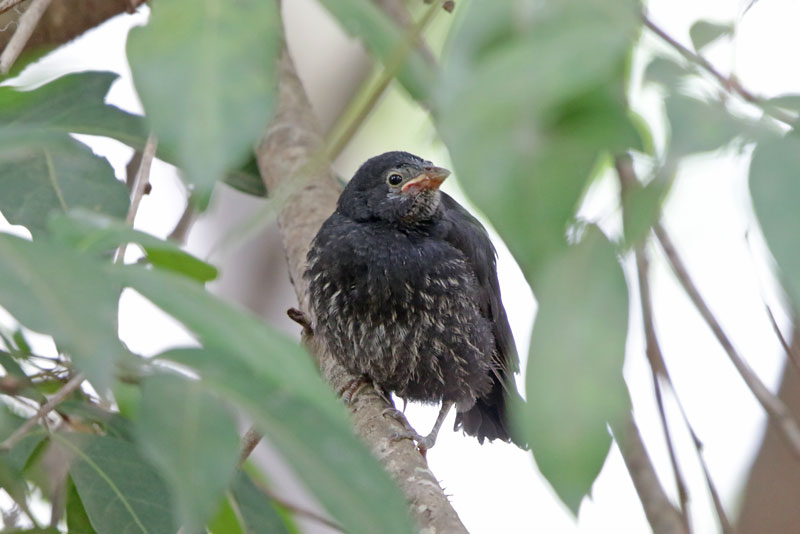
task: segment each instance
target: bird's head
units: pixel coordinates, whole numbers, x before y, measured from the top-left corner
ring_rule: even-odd
[[[385,153],[367,160],[358,170],[345,188],[338,202],[338,210],[343,214],[355,220],[363,221],[376,219],[404,224],[412,224],[430,219],[437,211],[440,200],[439,186],[450,173],[447,169],[436,167],[431,163],[409,153],[396,151]]]

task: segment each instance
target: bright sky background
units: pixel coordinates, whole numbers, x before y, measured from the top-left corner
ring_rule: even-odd
[[[739,351],[767,384],[776,387],[785,358],[768,322],[763,303],[766,298],[782,325],[786,324],[747,193],[748,154],[716,153],[686,161],[666,207],[666,224],[701,291]],[[529,454],[503,443],[480,446],[476,440],[451,432],[453,413],[427,458],[471,533],[521,533],[537,531],[557,533],[637,533],[650,531],[617,449],[613,448],[590,498],[585,500],[576,523],[537,471]],[[657,331],[678,393],[691,422],[705,446],[705,457],[730,516],[735,517],[740,488],[763,432],[764,414],[678,285],[657,250],[653,249],[653,288]],[[713,44],[705,54],[723,73],[734,71],[747,88],[767,96],[800,92],[800,70],[795,68],[800,41],[796,26],[800,16],[800,4],[793,0],[760,0],[742,17],[745,4],[721,0],[654,0],[649,3],[650,17],[669,33],[688,46],[688,28],[697,18],[737,23],[736,39]],[[337,162],[337,171],[348,177],[366,157],[391,149],[406,149],[447,167],[449,163],[445,147],[435,141],[434,132],[425,114],[413,107],[399,91],[389,93],[355,141]],[[27,84],[40,83],[62,73],[80,70],[114,70],[124,76],[110,91],[108,102],[141,113],[123,55],[126,28],[147,19],[143,8],[138,15],[118,17],[28,70],[22,81]],[[658,421],[649,370],[644,355],[639,310],[632,309],[625,375],[636,409],[636,418],[663,483],[674,497],[671,472]],[[192,339],[171,320],[129,292],[121,305],[121,335],[133,351],[151,355],[168,346],[187,343]],[[165,238],[181,215],[186,196],[171,166],[157,162],[151,176],[154,192],[143,200],[136,222],[136,227]],[[521,355],[526,355],[536,303],[519,270],[497,238],[502,292]],[[696,456],[672,398],[666,399],[682,468],[688,478],[695,532],[718,531]],[[594,186],[581,214],[600,223],[607,232],[617,232],[620,224],[614,208],[618,195],[613,178]],[[121,178],[132,151],[116,142],[81,136],[96,152],[107,157]],[[658,129],[663,124],[657,92],[634,87],[632,105]],[[414,426],[424,433],[430,427],[438,410],[411,405],[406,413]],[[209,245],[193,235],[188,244],[197,254],[208,251]],[[443,189],[460,198],[456,177],[447,181]],[[648,49],[664,50],[656,38],[648,37]],[[8,325],[8,318],[0,311],[0,323]],[[636,57],[641,69],[647,55]],[[9,226],[0,219],[0,230]],[[750,245],[743,237],[750,232]],[[250,210],[259,204],[250,200]]]

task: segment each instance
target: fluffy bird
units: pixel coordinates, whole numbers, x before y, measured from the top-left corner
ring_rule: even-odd
[[[438,189],[450,172],[407,152],[389,152],[369,159],[361,166],[342,192],[335,212],[323,223],[310,248],[305,276],[309,282],[313,329],[343,366],[356,375],[370,379],[379,391],[393,392],[406,401],[443,404],[431,433],[423,437],[409,427],[396,437],[414,439],[422,451],[431,448],[450,407],[456,406],[455,429],[476,437],[479,441],[499,439],[526,446],[511,433],[507,409],[511,397],[520,400],[512,375],[519,370],[518,356],[498,287],[495,250],[483,226],[452,198]]]

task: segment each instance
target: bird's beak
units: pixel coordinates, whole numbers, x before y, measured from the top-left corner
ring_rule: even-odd
[[[450,171],[444,168],[432,166],[425,166],[422,173],[405,183],[400,191],[405,193],[415,191],[438,189],[442,182],[450,175]]]

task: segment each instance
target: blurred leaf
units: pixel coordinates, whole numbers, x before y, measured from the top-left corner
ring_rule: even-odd
[[[4,351],[0,350],[0,365],[5,371],[5,375],[0,380],[3,380],[5,388],[16,386],[16,394],[29,398],[37,402],[43,403],[47,401],[43,394],[36,390],[29,378],[19,365],[10,354]],[[8,388],[3,391],[8,393]]]
[[[125,353],[117,334],[117,322],[118,290],[103,270],[103,265],[54,243],[39,241],[32,242],[7,234],[0,234],[0,304],[22,324],[31,330],[52,335],[60,349],[69,353],[76,366],[82,370],[98,392],[104,392],[116,358]]]
[[[689,30],[691,40],[695,50],[699,51],[706,46],[721,37],[731,35],[734,29],[732,23],[722,24],[701,20],[694,23]]]
[[[583,497],[587,495],[605,460],[611,443],[607,422],[615,422],[629,410],[627,394],[622,376],[627,328],[628,300],[626,283],[613,247],[596,227],[586,227],[583,239],[547,265],[537,295],[539,307],[534,325],[526,375],[527,402],[523,413],[517,414],[540,470],[564,502],[576,513]]]
[[[468,195],[489,217],[530,280],[535,280],[548,258],[567,247],[565,236],[598,158],[606,151],[614,152],[643,145],[625,103],[625,73],[632,45],[640,27],[638,4],[628,0],[571,0],[542,4],[538,10],[523,2],[473,2],[465,7],[462,23],[454,33],[436,100],[439,129],[450,150],[460,182]]]
[[[309,356],[296,343],[273,331],[261,321],[213,297],[197,285],[168,273],[127,266],[115,266],[109,270],[120,283],[134,289],[187,326],[205,346],[204,350],[172,351],[165,357],[190,367],[226,398],[237,403],[246,410],[320,501],[348,532],[409,532],[413,531],[401,493],[359,440],[353,436],[344,409],[321,379]]]
[[[244,162],[268,121],[273,109],[277,86],[274,72],[280,50],[280,16],[278,3],[270,1],[243,0],[233,3],[217,0],[198,3],[193,0],[174,0],[153,5],[148,26],[132,28],[128,42],[128,56],[136,87],[152,126],[159,139],[175,157],[187,180],[199,188],[198,197],[207,197],[216,181],[224,176],[225,172]]]
[[[79,207],[114,217],[125,217],[129,203],[129,196],[124,184],[116,180],[113,169],[105,159],[94,155],[88,147],[70,138],[66,138],[59,142],[39,147],[31,147],[5,152],[0,147],[0,210],[10,223],[25,225],[36,238],[46,232],[46,220],[52,211],[65,212],[70,209]]]
[[[796,306],[800,306],[800,248],[798,248],[798,228],[800,228],[800,211],[797,206],[800,199],[800,181],[797,174],[800,169],[800,136],[795,132],[791,132],[784,137],[761,142],[755,149],[750,168],[749,185],[756,213],[768,245],[779,267],[788,291]]]
[[[429,100],[431,87],[436,75],[435,67],[424,55],[421,48],[412,46],[406,35],[406,30],[400,27],[393,21],[373,2],[365,2],[361,0],[321,0],[322,5],[337,19],[346,32],[361,39],[368,50],[381,61],[387,68],[391,68],[401,58],[403,53],[407,51],[407,58],[397,71],[397,79],[415,100],[425,103]]]
[[[21,440],[10,451],[0,453],[0,488],[3,488],[14,501],[25,504],[28,490],[22,472],[27,461],[33,451],[43,437],[42,433],[37,433]],[[0,443],[7,438],[26,420],[12,413],[5,405],[0,405]]]
[[[81,500],[74,482],[71,477],[67,477],[66,484],[66,522],[68,530],[71,534],[98,534],[92,525]]]
[[[226,184],[244,193],[259,197],[266,197],[268,193],[260,173],[255,157],[254,156],[249,159],[245,165],[236,170],[231,171],[226,174],[223,180]]]
[[[109,266],[109,273],[120,284],[132,288],[187,326],[207,349],[220,351],[245,362],[265,374],[263,388],[274,387],[284,388],[318,406],[331,417],[347,425],[348,419],[341,405],[321,378],[309,355],[293,340],[275,331],[251,314],[239,310],[208,293],[204,288],[184,278],[162,271],[149,270],[136,266]]]
[[[288,534],[292,532],[287,526],[278,511],[273,507],[272,503],[258,488],[249,476],[245,473],[240,471],[236,476],[231,487],[232,497],[235,502],[241,516],[245,534]]]
[[[732,115],[721,102],[706,102],[682,95],[673,95],[666,99],[666,108],[670,126],[670,157],[674,160],[689,154],[714,150],[726,145],[738,137],[747,137],[757,135],[757,127],[746,120]]]
[[[163,354],[159,358],[182,364],[194,370],[213,388],[242,407],[305,484],[347,532],[412,532],[411,525],[399,492],[361,442],[354,436],[346,424],[329,416],[324,410],[286,388],[266,388],[268,372],[263,364],[257,367],[247,362],[206,349],[176,349]]]
[[[681,80],[693,72],[683,64],[672,59],[660,56],[655,56],[645,68],[644,81],[660,84],[670,91],[674,91],[680,84]]]
[[[74,456],[69,470],[83,505],[95,530],[103,534],[111,533],[128,534],[140,533],[149,534],[177,533],[177,527],[172,520],[170,497],[163,481],[155,470],[138,455],[134,445],[126,441],[110,437],[87,434],[53,434],[54,442]]]
[[[81,251],[104,254],[116,248],[122,244],[131,242],[141,245],[151,263],[162,268],[183,274],[201,282],[213,280],[217,275],[217,269],[201,260],[182,250],[177,244],[162,240],[144,232],[138,231],[123,223],[105,216],[79,209],[70,211],[67,215],[57,214],[50,219],[48,226],[54,238]]]
[[[633,188],[623,200],[623,217],[625,240],[627,245],[631,247],[638,245],[646,238],[651,227],[660,219],[662,205],[673,183],[672,177],[665,174],[659,174],[646,185]]]
[[[218,509],[211,520],[208,525],[208,531],[212,534],[248,534],[242,530],[242,528],[239,523],[239,519],[236,512],[233,508],[230,500],[226,496],[222,501]]]
[[[793,111],[800,112],[800,95],[796,94],[787,94],[771,98],[766,101],[767,104],[777,107],[788,109]]]
[[[239,440],[236,426],[231,414],[219,399],[209,394],[200,382],[192,381],[173,375],[159,375],[148,378],[143,384],[142,403],[135,427],[138,442],[142,451],[159,470],[169,485],[178,507],[180,521],[187,532],[192,532],[205,524],[224,495],[235,470],[239,454]]]
[[[117,74],[109,72],[80,72],[63,76],[32,91],[22,91],[8,86],[0,87],[0,139],[17,136],[23,133],[27,136],[52,139],[55,134],[79,133],[111,137],[136,148],[141,148],[145,145],[146,134],[142,117],[128,113],[114,106],[104,103],[105,96],[113,82],[118,78]]]

